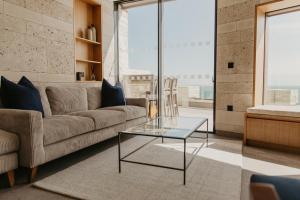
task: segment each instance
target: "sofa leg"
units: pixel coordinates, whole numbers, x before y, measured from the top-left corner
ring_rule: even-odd
[[[29,181],[31,184],[34,180],[36,176],[38,169],[38,167],[32,167],[34,168],[30,168],[29,177]]]
[[[14,170],[10,170],[12,171],[8,171],[7,174],[8,179],[10,187],[13,187],[15,183],[15,177]]]

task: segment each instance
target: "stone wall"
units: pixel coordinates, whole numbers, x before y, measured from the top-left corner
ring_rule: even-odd
[[[254,42],[255,10],[255,5],[271,1],[272,0],[218,0],[218,11],[217,15],[218,19],[217,32],[217,67],[216,110],[216,129],[219,130],[239,133],[243,133],[244,123],[244,114],[247,108],[252,106],[253,93],[254,53]],[[233,105],[234,112],[227,111],[227,105]],[[234,68],[229,70],[228,66],[228,62],[234,62]]]
[[[102,13],[103,11],[102,18],[103,16],[102,23],[102,29],[103,59],[104,73],[104,77],[110,81],[114,82],[116,79],[116,72],[115,65],[116,67],[115,59],[114,28],[114,14],[113,12],[114,8],[113,1],[111,0],[100,0],[102,7]]]
[[[73,20],[73,0],[0,0],[0,75],[4,75],[13,80],[18,80],[21,75],[25,75],[36,82],[50,83],[65,82],[73,84],[75,80],[74,59]],[[244,114],[247,108],[252,106],[253,90],[253,69],[254,47],[254,28],[255,6],[257,4],[267,2],[272,0],[218,0],[217,52],[217,96],[216,129],[218,130],[242,133],[244,124]],[[111,80],[115,79],[114,56],[114,38],[113,3],[109,0],[98,0],[102,2],[103,18],[103,53],[104,71],[105,77]],[[227,69],[228,62],[234,62],[236,66],[232,69]],[[234,111],[229,113],[227,110],[227,105],[233,105]]]
[[[73,0],[0,0],[0,74],[16,81],[23,75],[27,76],[32,80],[39,83],[55,83],[59,82],[68,83],[75,83],[75,69],[73,25]],[[114,48],[113,27],[113,3],[109,0],[98,0],[102,3],[103,17],[103,51],[104,73],[106,78],[114,79]]]

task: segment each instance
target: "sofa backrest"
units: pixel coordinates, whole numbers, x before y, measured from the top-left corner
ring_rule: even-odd
[[[42,86],[35,86],[38,90],[40,94],[42,104],[44,112],[44,117],[50,117],[52,116],[52,112],[50,106],[46,92],[46,87]]]
[[[65,114],[78,111],[84,111],[88,110],[87,89],[83,88],[75,87],[56,87],[50,86],[46,88],[46,91],[48,99],[51,109],[53,115],[58,115]]]
[[[101,106],[101,87],[88,87],[87,89],[86,87],[87,93],[88,109],[90,110],[94,110],[100,108]]]

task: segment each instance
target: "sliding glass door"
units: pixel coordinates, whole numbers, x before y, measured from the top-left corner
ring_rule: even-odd
[[[215,2],[211,0],[177,0],[173,1],[167,0],[163,0],[163,77],[165,80],[163,85],[165,94],[164,97],[165,107],[164,111],[166,115],[192,116],[209,117],[209,130],[213,131],[214,83],[214,55],[215,45],[214,41],[215,37]]]
[[[142,1],[137,2],[122,3],[117,6],[118,26],[118,50],[119,78],[123,85],[127,97],[136,98],[152,98],[151,103],[151,109],[150,117],[154,117],[157,116],[158,108],[157,96],[158,54],[158,28],[157,24],[158,18],[157,14],[158,10],[157,4],[154,0],[150,3],[146,3]]]
[[[115,7],[117,15],[117,53],[119,78],[123,83],[127,97],[147,97],[150,101],[150,117],[155,117],[158,109],[160,115],[173,116],[201,116],[208,117],[210,122],[209,130],[213,132],[214,110],[214,80],[215,58],[215,1],[207,0],[128,0],[126,1],[117,1]]]

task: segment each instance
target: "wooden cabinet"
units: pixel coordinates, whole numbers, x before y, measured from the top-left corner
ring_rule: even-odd
[[[293,150],[300,151],[300,119],[291,117],[272,116],[256,114],[246,114],[245,121],[245,125],[244,144],[252,144],[265,147],[269,147],[279,149]]]
[[[84,72],[84,76],[83,81],[102,81],[103,77],[102,52],[102,15],[101,6],[97,0],[74,0],[74,24],[75,46],[75,62],[76,64],[75,69],[76,73],[79,72]],[[93,24],[96,29],[96,40],[91,40],[87,39],[87,28]],[[96,75],[95,76],[95,80],[92,80],[92,74]]]

